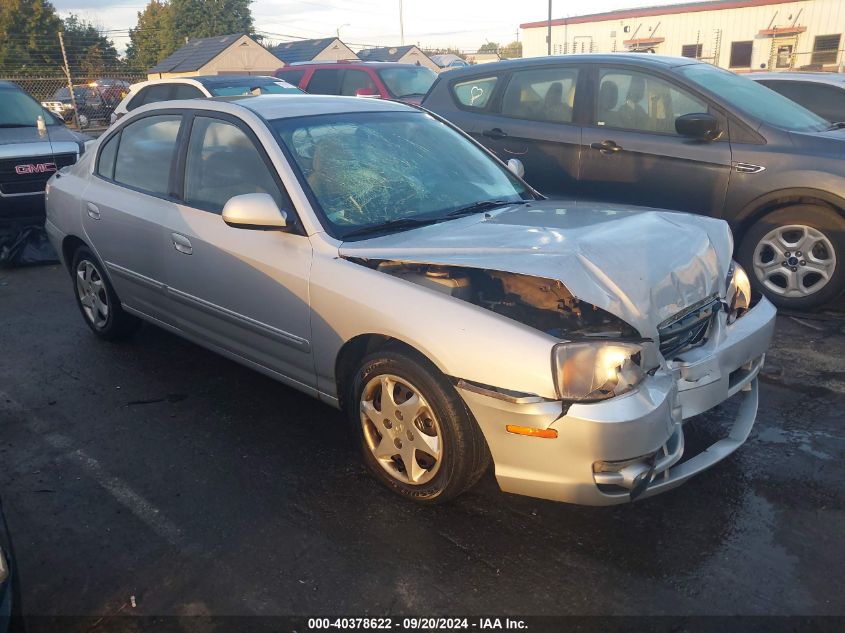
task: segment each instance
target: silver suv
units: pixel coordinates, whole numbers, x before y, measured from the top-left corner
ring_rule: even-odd
[[[499,484],[505,491],[582,504],[609,505],[671,489],[734,451],[748,436],[757,411],[757,376],[773,330],[775,310],[767,300],[751,294],[747,275],[731,258],[731,232],[722,220],[629,207],[545,200],[498,160],[455,128],[414,107],[388,101],[295,95],[249,97],[224,101],[179,101],[143,106],[121,119],[75,167],[60,171],[49,183],[47,230],[68,269],[81,313],[94,333],[105,339],[123,338],[145,319],[343,410],[357,430],[365,463],[379,480],[405,498],[424,503],[444,501],[474,485],[492,459]],[[739,401],[736,417],[723,439],[684,462],[684,424],[696,424],[695,416],[734,396]]]

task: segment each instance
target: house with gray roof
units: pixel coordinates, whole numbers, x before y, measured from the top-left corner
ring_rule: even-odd
[[[221,36],[191,40],[184,46],[148,70],[148,79],[230,74],[271,75],[279,68],[286,64],[247,34],[231,34]]]
[[[282,43],[272,48],[272,52],[287,65],[299,63],[344,60],[358,60],[357,55],[338,38],[315,39],[303,40]]]
[[[441,68],[433,61],[420,49],[414,45],[406,45],[408,46],[374,48],[361,50],[357,55],[361,60],[368,61],[379,61],[405,63],[419,65],[426,67],[436,72]]]

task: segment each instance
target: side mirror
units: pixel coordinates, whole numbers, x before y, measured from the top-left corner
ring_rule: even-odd
[[[262,230],[279,230],[288,227],[287,214],[278,208],[277,204],[269,194],[263,193],[253,193],[234,196],[227,201],[222,212],[222,219],[226,224],[235,228]]]
[[[677,133],[683,136],[705,141],[712,141],[717,139],[722,134],[717,120],[714,116],[708,113],[692,113],[684,115],[678,117],[675,122],[675,126]]]
[[[510,171],[518,177],[521,178],[524,176],[525,170],[524,166],[521,160],[514,158],[510,158],[507,162],[507,166]]]
[[[380,98],[379,93],[375,89],[371,88],[360,88],[355,91],[355,97],[374,98]]]

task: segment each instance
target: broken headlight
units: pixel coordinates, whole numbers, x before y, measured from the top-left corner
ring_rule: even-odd
[[[614,341],[581,341],[559,343],[553,349],[553,366],[559,397],[564,400],[585,402],[603,400],[629,392],[643,380],[645,373],[642,368],[642,348],[640,344]]]
[[[734,322],[739,318],[750,308],[751,302],[751,287],[749,277],[743,268],[736,262],[732,262],[731,266],[728,273],[726,299],[726,309],[728,313],[727,321],[729,325]]]

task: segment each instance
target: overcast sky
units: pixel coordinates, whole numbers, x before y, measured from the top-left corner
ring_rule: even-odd
[[[404,0],[404,22],[405,42],[435,47],[453,46],[462,49],[474,49],[488,40],[504,44],[514,40],[520,23],[545,19],[548,9],[547,0]],[[400,39],[399,0],[256,0],[251,4],[256,30],[280,35],[313,38],[332,36],[340,26],[342,40],[355,44],[397,45]],[[135,25],[138,12],[146,6],[143,0],[52,0],[62,16],[74,13],[106,30],[125,30]],[[555,0],[553,4],[553,17],[557,18],[655,4],[674,4],[673,0],[593,0],[589,3]],[[127,38],[125,34],[113,33],[112,37],[119,51],[125,48]],[[280,41],[292,38],[274,37]]]

